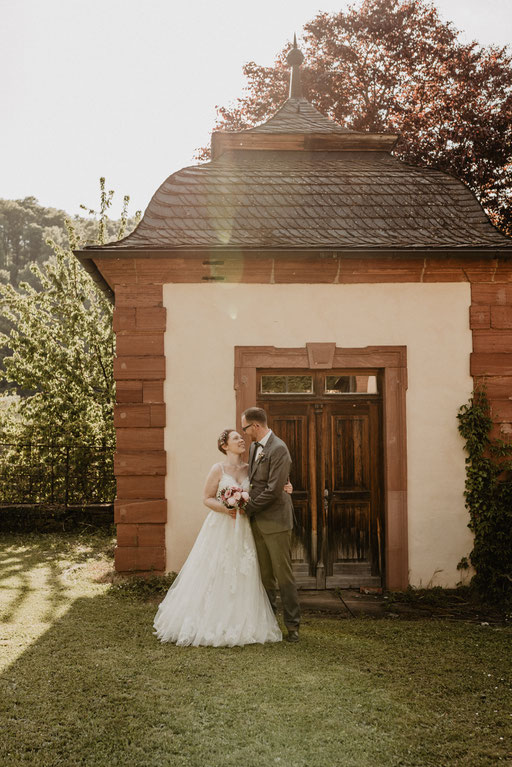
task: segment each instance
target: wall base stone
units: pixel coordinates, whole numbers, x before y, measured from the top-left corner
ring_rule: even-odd
[[[160,574],[165,571],[166,561],[165,546],[123,546],[117,545],[114,553],[115,561],[115,571],[134,574],[139,574],[151,572],[155,574]]]

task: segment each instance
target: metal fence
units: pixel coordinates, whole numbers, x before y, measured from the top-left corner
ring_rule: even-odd
[[[37,443],[23,444],[0,442],[0,503],[5,504],[32,503],[45,503],[70,505],[102,503],[112,502],[115,496],[115,483],[113,463],[114,447],[106,444],[98,445],[44,444]]]

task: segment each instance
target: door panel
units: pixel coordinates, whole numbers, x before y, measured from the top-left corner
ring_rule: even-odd
[[[313,520],[310,485],[310,476],[308,456],[309,435],[309,405],[302,403],[296,403],[291,414],[289,405],[281,402],[267,406],[270,427],[288,446],[292,459],[292,465],[290,478],[293,486],[294,526],[292,538],[292,561],[297,582],[302,588],[311,588],[316,586],[316,580],[311,573],[313,556],[312,547],[312,524]]]
[[[328,520],[328,529],[329,547],[333,563],[344,562],[368,562],[370,558],[370,502],[337,501],[331,504]]]
[[[374,402],[338,402],[328,403],[326,416],[329,426],[330,443],[327,447],[327,465],[330,470],[330,480],[326,486],[328,502],[327,507],[326,586],[332,587],[381,586],[381,558],[377,551],[377,520],[380,515],[379,495],[375,486],[379,482],[378,458],[380,454],[378,404]]]
[[[286,443],[293,457],[293,462],[291,470],[291,478],[294,488],[297,493],[306,493],[308,488],[307,465],[307,443],[308,435],[307,412],[302,413],[286,414],[282,413],[270,414],[269,423],[270,428]]]
[[[280,395],[261,395],[258,405],[265,408],[269,417],[269,426],[288,446],[293,461],[291,475],[295,519],[292,547],[292,560],[299,588],[320,588],[378,586],[382,584],[383,562],[383,539],[381,481],[381,403],[378,395],[336,393],[326,393],[325,373],[315,372],[315,392],[298,396]]]
[[[367,415],[355,415],[351,413],[347,415],[331,414],[330,418],[331,422],[332,468],[332,492],[369,492],[370,475],[369,460],[369,427]]]

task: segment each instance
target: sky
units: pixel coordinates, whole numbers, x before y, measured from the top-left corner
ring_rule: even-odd
[[[131,196],[130,211],[144,210],[154,192],[170,174],[191,163],[196,149],[209,143],[218,105],[227,105],[242,94],[244,83],[241,67],[250,60],[270,67],[281,48],[319,12],[335,12],[347,7],[345,0],[298,0],[283,2],[276,0],[187,0],[1,0],[0,57],[2,118],[0,125],[0,198],[17,199],[34,195],[42,205],[64,209],[70,214],[80,213],[80,204],[98,208],[100,175],[106,177],[108,188],[117,191],[112,216],[118,215],[123,194]],[[443,20],[454,22],[464,41],[475,40],[484,45],[507,45],[512,39],[512,0],[434,0]]]

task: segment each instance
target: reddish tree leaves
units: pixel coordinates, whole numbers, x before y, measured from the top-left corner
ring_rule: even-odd
[[[473,190],[495,224],[508,234],[512,233],[512,59],[506,48],[461,43],[452,24],[441,21],[435,8],[423,0],[364,0],[359,6],[334,14],[321,13],[305,26],[301,46],[305,56],[302,78],[305,96],[323,113],[352,130],[399,133],[402,137],[393,152],[404,161],[426,165],[454,174]],[[220,130],[241,130],[267,120],[287,98],[289,75],[285,62],[288,45],[278,57],[274,68],[264,68],[251,61],[243,68],[248,82],[245,95],[230,106],[218,108]]]

